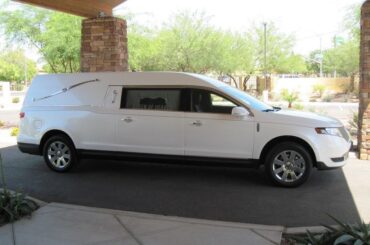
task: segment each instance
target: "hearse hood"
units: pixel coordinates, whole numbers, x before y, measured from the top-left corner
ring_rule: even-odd
[[[338,119],[309,112],[304,112],[292,110],[278,110],[280,111],[262,112],[258,113],[261,122],[272,123],[277,123],[294,125],[308,127],[342,127],[343,125]]]

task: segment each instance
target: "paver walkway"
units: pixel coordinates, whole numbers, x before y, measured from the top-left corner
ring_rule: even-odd
[[[0,228],[0,245],[29,245],[88,244],[94,244],[161,245],[203,245],[207,244],[218,245],[232,245],[236,244],[251,245],[261,245],[280,244],[283,227],[275,226],[267,226],[205,220],[164,216],[104,209],[56,203],[50,203],[35,212],[31,219],[23,219],[14,223],[13,227],[9,224]]]

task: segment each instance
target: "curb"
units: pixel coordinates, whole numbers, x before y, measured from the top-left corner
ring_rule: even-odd
[[[320,226],[312,226],[308,227],[288,227],[284,229],[283,234],[295,235],[300,234],[304,234],[308,231],[307,230],[313,233],[322,233],[328,230],[326,227]],[[332,225],[329,227],[338,228],[340,227],[337,225]]]

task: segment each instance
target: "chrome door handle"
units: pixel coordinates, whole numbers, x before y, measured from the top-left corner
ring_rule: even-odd
[[[196,122],[195,120],[192,124],[192,125],[197,126],[201,126],[202,124],[202,122],[198,120]]]
[[[127,123],[129,123],[133,121],[133,119],[129,117],[125,118],[120,120],[123,121]]]

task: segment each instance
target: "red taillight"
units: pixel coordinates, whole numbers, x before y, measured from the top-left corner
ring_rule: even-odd
[[[21,119],[25,117],[25,113],[24,112],[20,112],[19,114],[20,118]]]

